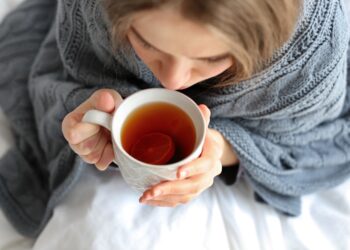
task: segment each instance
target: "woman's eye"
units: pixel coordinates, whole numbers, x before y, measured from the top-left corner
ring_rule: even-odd
[[[205,59],[205,62],[209,64],[214,64],[218,63],[222,61],[222,59],[218,60],[209,59]]]
[[[205,62],[209,64],[215,64],[220,63],[224,61],[229,58],[231,57],[228,56],[223,56],[225,57],[213,58],[209,58],[202,60]]]
[[[153,49],[153,46],[151,45],[147,42],[141,38],[137,36],[137,39],[142,46],[146,49],[151,50],[149,49]]]
[[[203,61],[209,64],[216,64],[221,62],[225,60],[225,58],[220,58],[222,59],[206,59]]]
[[[151,45],[142,38],[136,31],[132,29],[133,33],[136,38],[137,42],[143,47],[146,49],[153,49],[153,46]]]
[[[140,40],[140,41],[142,45],[145,49],[152,49],[153,47],[149,44],[146,42],[142,40]]]

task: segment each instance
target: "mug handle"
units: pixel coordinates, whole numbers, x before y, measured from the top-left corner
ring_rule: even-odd
[[[82,119],[82,123],[83,122],[95,124],[102,126],[110,131],[111,131],[112,127],[111,129],[112,116],[109,114],[108,113],[93,109],[86,112]]]
[[[82,123],[83,122],[100,125],[101,126],[107,129],[111,132],[112,128],[112,115],[108,114],[108,113],[93,109],[86,112],[82,119]],[[119,165],[117,161],[115,156],[113,162],[117,165]]]

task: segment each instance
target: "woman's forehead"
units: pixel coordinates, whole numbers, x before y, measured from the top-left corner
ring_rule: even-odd
[[[134,29],[140,34],[142,38],[155,47],[160,50],[170,54],[186,56],[190,58],[205,57],[212,57],[229,52],[229,47],[225,44],[223,39],[221,39],[208,29],[206,26],[198,24],[182,17],[177,10],[169,8],[163,8],[159,9],[154,9],[140,12],[135,15],[131,24]]]

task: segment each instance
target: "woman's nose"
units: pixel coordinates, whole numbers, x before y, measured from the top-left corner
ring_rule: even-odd
[[[183,86],[190,80],[191,76],[191,67],[190,63],[185,60],[179,59],[168,59],[170,60],[163,61],[159,64],[159,68],[158,70],[159,74],[158,76],[159,80],[165,88],[169,89],[174,90],[180,89]]]

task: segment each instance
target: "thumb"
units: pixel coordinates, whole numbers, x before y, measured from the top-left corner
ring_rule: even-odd
[[[95,91],[84,103],[82,103],[76,110],[79,114],[83,115],[88,111],[92,109],[96,109],[101,111],[110,113],[114,111],[115,108],[119,106],[119,105],[122,101],[122,98],[118,92],[112,89],[103,89]]]
[[[96,91],[92,96],[92,105],[93,105],[95,109],[106,112],[110,112],[109,113],[114,111],[116,107],[118,107],[122,101],[122,98],[118,92],[112,89],[101,89],[103,90]]]
[[[206,124],[207,128],[208,127],[210,120],[211,113],[209,109],[206,105],[202,104],[201,104],[198,106],[205,120]]]

